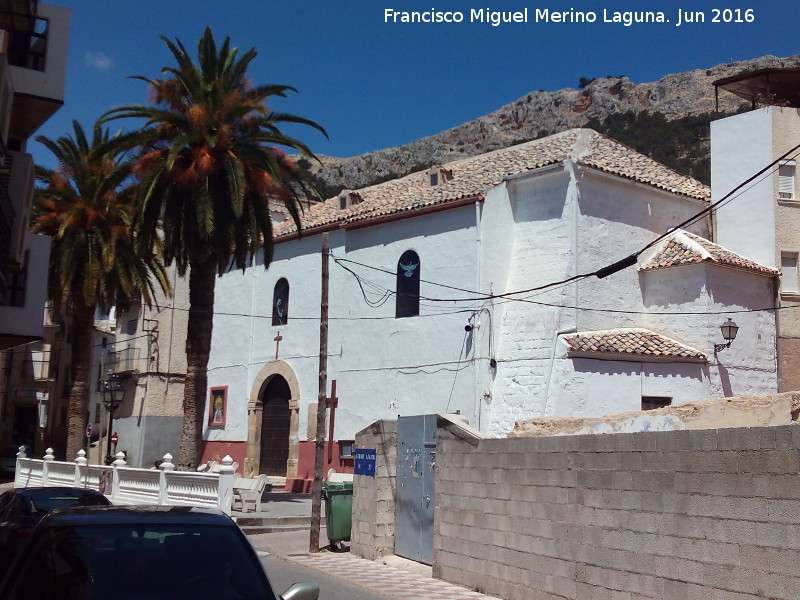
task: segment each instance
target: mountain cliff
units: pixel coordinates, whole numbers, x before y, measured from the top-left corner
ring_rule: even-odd
[[[600,78],[592,80],[581,79],[582,89],[564,89],[553,92],[535,91],[487,115],[432,136],[426,137],[405,145],[347,158],[320,156],[322,166],[303,164],[315,174],[326,197],[334,195],[343,188],[354,189],[403,175],[428,166],[478,154],[575,127],[590,126],[615,138],[614,125],[619,129],[619,120],[611,117],[628,114],[626,128],[641,114],[657,116],[660,122],[671,122],[705,116],[704,120],[692,120],[693,131],[704,128],[705,136],[694,133],[690,143],[699,146],[666,151],[661,154],[680,152],[694,157],[685,161],[686,168],[677,163],[672,167],[704,180],[708,168],[697,163],[707,159],[707,123],[716,107],[713,81],[748,71],[771,67],[800,67],[800,54],[786,58],[769,56],[666,76],[654,82],[635,84],[625,76]],[[731,113],[741,109],[745,101],[729,93],[720,92],[719,107],[721,112]],[[655,153],[637,147],[634,139],[619,140],[659,160]]]

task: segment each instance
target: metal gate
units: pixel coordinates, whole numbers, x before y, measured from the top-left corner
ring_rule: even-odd
[[[413,560],[430,565],[433,561],[433,530],[437,416],[433,415],[398,417],[396,488],[395,542],[395,554]]]

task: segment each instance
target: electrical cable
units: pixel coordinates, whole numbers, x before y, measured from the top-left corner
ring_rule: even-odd
[[[692,217],[684,221],[673,229],[681,229],[695,222],[705,215],[715,211],[718,207],[724,203],[735,193],[761,176],[766,173],[773,170],[775,166],[784,161],[792,154],[800,150],[800,143],[789,150],[747,179],[732,189],[719,200],[713,203]],[[672,231],[668,231],[652,241],[638,252],[637,255],[654,245],[669,235]]]
[[[445,413],[449,413],[450,403],[451,403],[454,390],[457,379],[458,373],[467,366],[454,370],[454,374],[453,381],[449,395]],[[464,336],[462,343],[461,349],[459,351],[459,357],[464,356],[464,350],[466,346],[466,342],[470,332],[465,331]],[[474,362],[474,359],[470,362]]]
[[[499,294],[484,294],[458,287],[427,280],[420,280],[424,283],[474,295],[470,298],[438,298],[419,296],[420,300],[433,303],[450,302],[473,302],[477,299],[484,300],[498,299],[501,303],[514,302],[522,302],[545,306],[591,312],[600,312],[621,314],[680,315],[707,315],[736,314],[794,309],[800,306],[774,306],[762,308],[713,311],[665,311],[661,312],[628,310],[574,306],[536,301],[526,298],[514,297],[522,294],[549,291],[553,288],[595,275],[599,278],[604,278],[636,263],[639,255],[670,235],[674,229],[682,229],[695,223],[740,196],[738,192],[750,184],[754,185],[773,172],[775,167],[800,149],[799,143],[734,188],[720,199],[656,238],[634,253],[616,262],[594,271],[532,288]],[[366,303],[371,306],[378,307],[384,305],[395,292],[367,280],[341,263],[348,263],[395,276],[393,272],[377,267],[349,259],[337,257],[331,253],[334,262],[353,275],[358,284]],[[351,321],[395,319],[392,315],[384,317],[331,317],[331,320]],[[267,315],[249,315],[245,313],[229,313],[214,310],[213,315],[226,316],[241,316],[249,318],[272,318]],[[363,285],[368,285],[377,291],[383,290],[378,300],[369,300]],[[470,312],[475,312],[468,309],[460,309],[419,316],[427,317]],[[318,320],[318,317],[291,317],[295,320]],[[130,341],[148,336],[144,335],[119,341]],[[191,309],[175,307],[176,310],[187,312]],[[100,343],[92,347],[101,347]]]
[[[784,161],[792,154],[800,150],[800,143],[786,152],[735,187],[720,199],[656,238],[637,251],[613,263],[592,272],[576,275],[566,279],[545,284],[524,290],[513,291],[502,294],[486,294],[425,280],[420,280],[430,284],[475,295],[471,298],[458,298],[444,299],[425,297],[425,300],[432,302],[465,302],[477,299],[502,299],[536,291],[540,291],[590,277],[595,276],[599,279],[605,278],[636,263],[640,254],[670,235],[674,229],[682,229],[696,222],[702,218],[733,199],[735,194],[767,173],[772,172],[776,165]],[[331,253],[334,261],[341,266],[340,262],[347,262],[389,274],[394,274],[389,271],[347,259],[336,257]]]

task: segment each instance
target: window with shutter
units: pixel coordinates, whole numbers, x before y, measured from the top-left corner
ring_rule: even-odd
[[[781,253],[781,291],[785,293],[796,293],[798,290],[798,254],[794,253]]]
[[[779,166],[778,179],[778,185],[779,199],[786,200],[795,200],[795,164],[783,164]]]

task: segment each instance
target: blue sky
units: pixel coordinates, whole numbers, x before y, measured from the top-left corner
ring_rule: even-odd
[[[800,37],[797,26],[800,9],[798,2],[752,0],[752,4],[626,0],[533,3],[525,0],[510,1],[324,0],[285,2],[265,0],[51,0],[73,10],[65,106],[36,133],[56,137],[70,131],[73,118],[88,127],[105,111],[117,105],[147,101],[146,85],[128,75],[158,76],[161,68],[173,61],[159,34],[181,39],[193,52],[205,26],[210,25],[219,41],[228,35],[239,48],[255,47],[260,52],[249,70],[254,82],[292,85],[301,92],[270,107],[311,118],[328,129],[330,141],[312,130],[289,131],[302,137],[316,152],[337,156],[349,156],[410,142],[471,120],[537,89],[550,91],[577,86],[579,78],[625,74],[634,82],[649,82],[668,74],[766,55],[789,56],[800,53]],[[405,24],[384,22],[385,9],[409,11],[460,11],[466,16],[461,24]],[[519,11],[529,8],[529,22],[498,25],[469,23],[470,9],[488,8],[494,11]],[[623,25],[603,22],[603,11],[662,11],[671,23]],[[534,22],[535,9],[593,11],[598,16],[595,23]],[[713,9],[753,9],[753,23],[712,23]],[[675,26],[679,7],[703,12],[706,23]],[[28,147],[38,163],[53,166],[43,146],[32,142]]]

